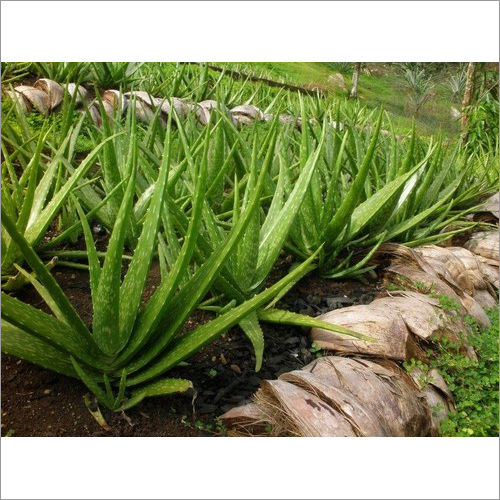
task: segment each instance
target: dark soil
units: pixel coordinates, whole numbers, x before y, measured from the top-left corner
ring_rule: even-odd
[[[180,395],[147,399],[124,414],[100,410],[112,430],[106,431],[96,422],[84,404],[83,397],[88,391],[81,382],[43,369],[24,361],[2,354],[1,377],[2,385],[1,418],[1,434],[17,436],[201,436],[225,433],[219,428],[216,432],[216,418],[232,407],[245,403],[259,387],[261,380],[275,378],[285,372],[300,368],[315,358],[306,329],[263,324],[266,344],[262,369],[257,374],[254,370],[255,361],[251,345],[239,328],[235,327],[206,347],[189,360],[189,365],[172,370],[168,375],[186,378],[193,382],[196,392],[196,397]],[[278,307],[315,316],[332,309],[370,302],[381,290],[382,284],[376,278],[366,282],[325,280],[313,274],[303,279],[278,303]],[[53,273],[87,324],[93,321],[87,271],[56,267]],[[26,286],[15,296],[45,310],[45,305],[32,287]],[[212,313],[197,310],[185,327],[189,329],[208,320]],[[158,267],[153,265],[146,293],[151,295],[159,279]],[[287,263],[275,267],[280,275]]]

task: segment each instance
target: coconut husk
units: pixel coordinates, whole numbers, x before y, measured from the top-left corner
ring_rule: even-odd
[[[391,296],[377,299],[370,304],[371,308],[378,307],[381,311],[396,310],[402,317],[408,329],[411,333],[424,340],[428,339],[434,335],[450,328],[449,322],[446,321],[440,307],[439,301],[428,296],[420,293],[408,291],[391,293]]]
[[[497,269],[499,268],[499,261],[494,259],[484,257],[480,255],[475,255],[477,260],[481,263],[486,264],[493,267]]]
[[[319,398],[341,414],[349,423],[357,436],[365,437],[369,436],[382,437],[389,436],[388,431],[380,420],[375,415],[371,414],[349,390],[331,385],[324,379],[313,373],[303,370],[297,370],[281,375],[279,379],[289,382],[303,389]]]
[[[395,309],[374,306],[370,305],[360,305],[334,310],[319,316],[318,319],[350,329],[358,333],[369,336],[375,340],[371,342],[362,340],[319,328],[312,328],[311,333],[311,339],[321,348],[338,352],[353,354],[368,354],[374,356],[379,356],[397,360],[404,360],[412,357],[421,358],[423,353],[411,335],[400,313]]]
[[[103,108],[105,113],[108,117],[112,119],[114,117],[115,109],[116,109],[113,103],[107,100],[103,100],[102,103]]]
[[[446,260],[446,254],[442,255],[438,247],[429,246],[413,249],[397,244],[388,243],[383,245],[379,248],[379,252],[389,253],[396,257],[392,263],[400,263],[413,265],[432,277],[442,282],[460,294],[464,288],[455,280],[454,274],[457,274],[457,269],[452,273],[441,260]],[[452,263],[449,268],[459,268],[458,274],[461,276],[461,279],[466,280],[466,271],[460,261],[456,260],[453,254],[449,254],[450,259],[454,259],[455,267]],[[467,288],[470,289],[471,283],[467,282]],[[428,250],[420,252],[420,248]],[[443,249],[445,253],[447,249]]]
[[[340,413],[316,396],[305,390],[291,383],[281,380],[266,380],[261,383],[261,387],[255,395],[255,400],[265,413],[272,417],[272,426],[274,435],[304,436],[311,437],[355,437],[356,433],[347,419]]]
[[[441,425],[450,412],[455,410],[454,399],[452,394],[442,376],[436,369],[432,369],[425,373],[419,368],[413,368],[409,374],[420,389],[420,394],[424,399],[431,413],[431,436],[438,436]]]
[[[381,362],[358,358],[348,358],[336,356],[319,358],[302,369],[311,373],[322,379],[325,384],[332,387],[336,387],[350,393],[383,428],[386,435],[395,436],[423,436],[428,434],[430,426],[429,412],[424,402],[419,398],[416,386],[409,376],[395,363],[390,361]]]
[[[66,90],[72,98],[77,91],[77,95],[75,99],[75,105],[84,104],[89,100],[88,91],[82,86],[78,86],[74,83],[68,83],[66,87]]]
[[[235,107],[230,110],[230,112],[234,120],[239,124],[249,125],[256,121],[263,121],[263,113],[258,107],[251,105],[241,105]]]
[[[469,315],[476,319],[476,320],[481,326],[486,328],[490,326],[491,322],[488,317],[483,308],[474,298],[466,294],[461,298],[461,301],[467,311]]]
[[[497,218],[495,219],[499,219],[499,193],[496,193],[486,200],[486,201],[481,208],[483,210],[489,212]]]
[[[256,434],[254,433],[264,432],[266,426],[270,423],[268,418],[259,405],[253,402],[242,406],[236,407],[223,414],[220,418],[228,428],[237,427],[242,431],[246,430],[249,433]]]
[[[48,115],[50,104],[48,95],[43,91],[37,88],[29,86],[21,85],[14,88],[15,91],[23,95],[37,111],[44,115]]]
[[[486,231],[476,233],[465,243],[464,247],[477,255],[496,262],[498,267],[499,255],[499,235],[497,231]]]
[[[183,99],[175,97],[168,98],[155,98],[155,105],[161,107],[163,113],[169,116],[172,104],[179,118],[185,118],[194,107],[194,105],[188,102]]]
[[[102,125],[102,119],[98,109],[94,104],[93,104],[89,106],[88,110],[92,120],[95,125],[99,127]]]
[[[474,293],[473,298],[482,308],[486,309],[495,307],[498,305],[496,300],[487,289],[477,289]]]
[[[52,110],[58,106],[62,102],[64,93],[63,89],[60,84],[48,78],[43,78],[35,81],[34,87],[39,89],[47,94],[49,103],[49,109]]]
[[[157,107],[157,100],[159,100],[147,92],[146,91],[142,91],[138,90],[140,91],[130,91],[125,93],[125,96],[129,99],[133,96],[135,96],[137,100],[141,100],[149,106],[153,107]]]
[[[206,100],[199,103],[196,109],[196,115],[198,120],[200,124],[204,126],[208,124],[212,110],[219,110],[229,116],[231,116],[228,109],[225,105],[221,104],[214,100]]]
[[[243,428],[256,419],[264,419],[268,421],[274,435],[289,436],[325,437],[352,436],[426,436],[432,432],[433,426],[430,410],[426,403],[426,397],[408,374],[392,361],[371,361],[366,359],[329,356],[314,361],[302,369],[281,375],[278,380],[264,381],[254,397],[256,406],[246,405],[226,413],[222,418],[229,425],[235,425]],[[447,402],[447,386],[440,379],[433,390]]]
[[[286,114],[280,114],[278,120],[279,118],[279,122],[285,125],[292,124],[290,123],[297,124],[297,118],[292,115]]]
[[[27,113],[31,112],[32,108],[31,104],[28,99],[25,98],[21,93],[14,91],[7,90],[6,93],[15,104],[19,106],[22,112]]]
[[[390,265],[386,270],[386,274],[390,277],[395,277],[397,281],[405,282],[409,280],[409,284],[419,284],[419,288],[425,288],[424,292],[429,292],[433,291],[438,294],[442,295],[446,295],[460,303],[460,297],[451,286],[435,275],[430,274],[409,263],[395,262]]]
[[[424,258],[436,271],[439,276],[445,279],[449,282],[451,280],[458,285],[460,289],[471,295],[474,291],[474,281],[461,259],[447,248],[441,247],[434,245],[427,245],[415,249],[415,252]],[[443,266],[447,270],[443,271]]]
[[[460,260],[467,270],[475,290],[487,288],[489,282],[485,280],[481,271],[479,262],[475,254],[466,249],[462,247],[456,247],[452,246],[447,249],[454,254]]]
[[[390,265],[386,272],[390,275],[396,275],[403,281],[410,280],[415,286],[418,282],[420,287],[424,286],[438,295],[444,295],[449,297],[464,308],[460,311],[461,315],[465,312],[471,315],[481,324],[487,324],[487,317],[484,311],[478,303],[470,296],[464,292],[459,295],[446,283],[442,280],[419,269],[410,264],[400,263],[396,263]]]
[[[109,116],[114,116],[114,110],[119,110],[121,116],[127,108],[127,97],[118,90],[110,89],[105,91],[102,95],[102,99],[103,105],[108,102],[112,107],[105,106],[106,112]],[[111,109],[111,115],[110,111]]]
[[[144,102],[140,100],[136,101],[136,106],[135,110],[137,119],[142,122],[148,123],[149,122],[153,119],[154,115],[154,113],[150,106],[149,106]]]
[[[499,270],[498,266],[494,266],[488,263],[489,259],[484,259],[479,256],[477,258],[479,262],[479,267],[483,277],[485,280],[498,290],[499,288]]]

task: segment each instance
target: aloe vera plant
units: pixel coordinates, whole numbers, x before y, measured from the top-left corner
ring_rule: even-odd
[[[277,283],[215,319],[181,336],[179,332],[190,314],[204,296],[257,210],[266,174],[265,168],[260,173],[253,194],[241,216],[228,235],[215,250],[180,287],[180,283],[187,272],[198,234],[204,200],[208,141],[205,141],[204,155],[197,165],[197,178],[188,230],[182,249],[169,274],[141,310],[140,303],[155,244],[155,238],[164,202],[170,162],[168,131],[163,159],[142,231],[125,277],[121,280],[121,259],[128,220],[131,215],[136,169],[132,156],[127,166],[129,174],[125,191],[102,266],[98,258],[90,229],[82,210],[79,211],[87,245],[93,312],[92,328],[86,325],[9,214],[2,200],[2,221],[6,232],[17,246],[37,277],[27,274],[53,313],[47,314],[2,292],[2,350],[50,369],[81,379],[102,404],[113,410],[126,409],[138,403],[145,397],[187,390],[191,385],[190,381],[160,377],[170,369],[276,296],[279,292],[307,270],[313,259],[306,261]]]
[[[291,226],[302,203],[321,152],[323,138],[317,148],[310,156],[304,166],[289,196],[285,198],[284,184],[285,180],[284,163],[280,162],[277,187],[271,198],[269,207],[263,218],[260,213],[264,212],[263,197],[260,201],[260,211],[256,211],[235,247],[234,251],[215,282],[215,288],[224,295],[227,303],[223,306],[208,305],[207,309],[222,312],[248,300],[260,292],[266,281],[283,248]],[[260,309],[244,317],[238,323],[253,345],[256,361],[256,371],[260,369],[262,363],[264,347],[264,337],[260,324],[260,320],[292,325],[314,326],[320,323],[326,328],[345,335],[358,336],[356,333],[336,325],[328,324],[312,318],[272,308],[265,311]],[[238,224],[242,211],[246,210],[255,189],[259,170],[270,171],[273,162],[278,132],[278,122],[276,118],[264,139],[260,150],[265,152],[263,162],[258,161],[257,135],[255,135],[243,194],[240,199],[240,183],[236,177],[232,194],[234,208],[231,212],[232,224]],[[230,229],[225,229],[222,222],[209,206],[204,206],[205,233],[200,237],[199,251],[202,256],[210,255]],[[297,280],[303,275],[298,275]]]
[[[61,83],[67,83],[75,81],[84,81],[88,79],[90,75],[90,67],[91,63],[87,62],[36,62],[31,63],[32,71],[37,75],[46,77]]]
[[[18,231],[22,233],[29,244],[36,248],[40,243],[50,224],[59,213],[74,190],[93,166],[100,150],[110,138],[98,143],[94,148],[66,178],[66,165],[69,165],[68,158],[73,158],[75,141],[81,125],[81,119],[68,133],[57,149],[52,145],[53,155],[48,156],[42,151],[47,147],[50,128],[43,127],[37,135],[33,136],[36,140],[30,161],[24,165],[21,174],[16,169],[16,164],[22,165],[19,154],[19,148],[8,149],[3,141],[2,148],[4,159],[2,167],[2,201],[6,214],[15,221]],[[16,244],[2,226],[2,281],[7,280],[15,270],[13,264],[22,262],[22,253]]]

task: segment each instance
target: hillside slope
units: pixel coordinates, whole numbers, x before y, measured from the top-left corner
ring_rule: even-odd
[[[320,89],[342,98],[346,97],[351,86],[353,64],[346,62],[339,63],[319,62],[257,62],[253,63],[216,63],[225,67],[291,84]],[[392,115],[396,129],[404,132],[410,127],[414,114],[411,102],[412,92],[404,76],[404,68],[399,63],[364,63],[359,79],[358,90],[359,100],[369,108],[374,108],[381,105]],[[451,108],[460,109],[460,95],[451,91],[451,79],[460,75],[462,69],[459,64],[441,63],[429,63],[430,88],[428,98],[415,116],[418,131],[423,134],[435,134],[441,132],[446,136],[452,137],[458,134],[459,128],[458,121]],[[335,73],[341,73],[345,82],[345,89],[339,88],[335,77]]]

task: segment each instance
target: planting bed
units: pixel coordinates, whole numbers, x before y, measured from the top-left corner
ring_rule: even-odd
[[[469,315],[483,327],[491,326],[484,310],[497,303],[498,242],[495,229],[498,207],[497,137],[450,142],[448,138],[419,136],[415,127],[397,135],[390,114],[345,102],[235,82],[225,74],[214,79],[207,66],[145,66],[133,63],[39,64],[8,67],[16,84],[2,103],[2,248],[2,435],[129,435],[148,436],[225,435],[234,422],[226,415],[243,407],[262,435],[366,435],[403,436],[438,435],[440,422],[433,414],[435,400],[453,410],[451,391],[437,375],[431,379],[437,389],[423,388],[401,367],[437,347],[433,319],[441,333],[460,339]],[[375,266],[398,278],[388,287],[411,286],[375,301],[384,286]],[[310,392],[284,379],[290,378],[310,389],[316,367],[329,380],[322,404],[319,385]],[[365,389],[346,402],[343,370]],[[385,396],[382,410],[373,405],[377,392],[366,382],[369,377]],[[462,235],[464,248],[446,250],[429,244],[454,244]],[[366,422],[363,415],[377,416],[383,411],[383,422]],[[404,394],[404,412],[390,383]],[[334,352],[316,362],[320,347]],[[463,341],[461,347],[476,359],[471,347]],[[23,80],[36,72],[45,78]],[[53,375],[29,362],[63,375]]]
[[[2,354],[2,435],[27,436],[201,436],[224,431],[216,430],[215,419],[230,408],[243,404],[259,387],[261,380],[276,378],[283,373],[300,368],[314,360],[315,355],[311,350],[311,343],[306,330],[296,327],[263,324],[265,343],[263,366],[257,374],[254,370],[254,357],[250,342],[238,328],[234,328],[206,347],[190,360],[189,365],[172,370],[171,375],[191,379],[197,392],[193,405],[191,395],[177,395],[148,399],[123,414],[100,409],[111,428],[108,432],[98,424],[84,405],[83,397],[88,391],[81,382],[38,367],[30,363]],[[335,308],[368,303],[383,289],[379,279],[349,280],[340,281],[323,279],[313,274],[302,279],[279,303],[280,308],[315,316]],[[91,306],[87,272],[58,267],[54,275],[86,322],[91,322]],[[43,302],[31,287],[26,287],[16,297],[45,310]],[[189,327],[193,328],[211,316],[210,312],[198,311],[190,318]],[[153,265],[148,289],[145,293],[150,294],[157,276]],[[282,261],[276,267],[275,273],[281,272],[287,263]]]

